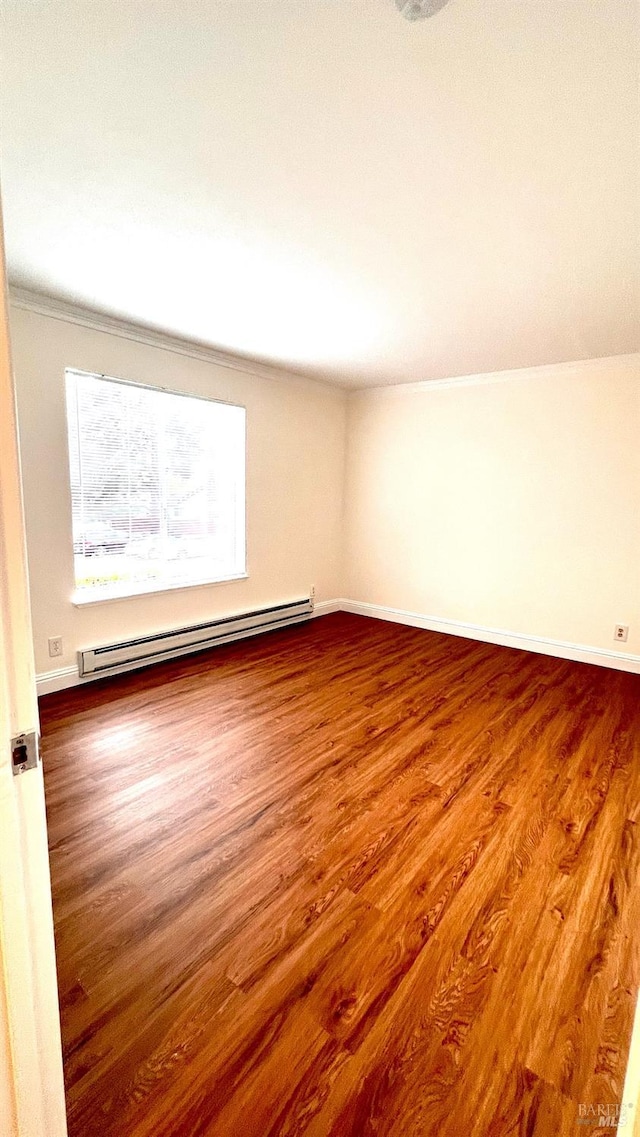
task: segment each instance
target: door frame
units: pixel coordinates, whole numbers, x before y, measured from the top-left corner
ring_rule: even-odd
[[[66,1137],[67,1133],[43,777],[41,764],[14,777],[10,740],[20,733],[38,732],[38,719],[14,382],[10,349],[7,284],[0,202],[0,504],[0,1133],[18,1137]]]

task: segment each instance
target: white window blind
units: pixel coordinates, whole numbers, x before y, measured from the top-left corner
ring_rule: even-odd
[[[245,408],[67,369],[66,379],[76,601],[99,599],[229,579],[245,575]]]

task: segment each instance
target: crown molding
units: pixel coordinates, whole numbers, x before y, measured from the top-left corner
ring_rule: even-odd
[[[342,389],[337,383],[284,366],[266,363],[259,360],[213,347],[95,311],[45,294],[9,285],[9,303],[13,307],[129,340],[145,345],[269,380],[292,379],[306,383],[316,383],[338,390]]]
[[[32,290],[9,285],[9,302],[13,307],[122,338],[243,373],[271,380],[289,379],[305,383],[312,383],[342,391],[350,397],[378,395],[390,396],[460,387],[500,383],[534,378],[579,376],[607,371],[613,366],[625,370],[635,370],[640,378],[640,352],[470,375],[421,380],[417,382],[380,384],[357,387],[295,369],[284,365],[280,366],[190,340],[102,313]]]
[[[640,380],[640,352],[550,364],[500,371],[419,381],[419,382],[378,385],[374,387],[358,388],[351,392],[357,396],[374,395],[382,396],[407,394],[412,392],[431,391],[459,387],[474,386],[532,379],[581,377],[587,374],[595,374],[607,372],[613,367],[623,371],[635,372]]]

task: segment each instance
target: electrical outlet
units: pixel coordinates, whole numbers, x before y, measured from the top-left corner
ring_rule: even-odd
[[[310,598],[312,606],[314,605],[315,599],[315,585],[311,585],[310,590]]]
[[[60,657],[63,655],[63,642],[62,637],[59,636],[55,637],[50,637],[48,641],[48,646],[49,656],[53,658]]]
[[[620,624],[615,626],[614,635],[614,639],[619,642],[626,642],[628,638],[629,626]]]

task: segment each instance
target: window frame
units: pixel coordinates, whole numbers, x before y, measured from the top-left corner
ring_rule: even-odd
[[[64,370],[65,400],[65,432],[69,527],[73,586],[70,600],[74,607],[82,608],[86,606],[120,601],[150,595],[222,585],[249,579],[247,528],[248,503],[247,496],[248,413],[245,403],[177,389],[159,384],[154,384],[72,366],[67,366]],[[242,478],[243,502],[241,534],[241,547],[243,554],[244,570],[238,573],[209,577],[201,580],[158,583],[126,583],[121,590],[111,586],[107,594],[101,587],[79,589],[76,583],[75,568],[75,559],[73,555],[73,504],[71,454],[69,428],[68,376],[105,380],[116,384],[229,407],[242,411],[244,416]]]

